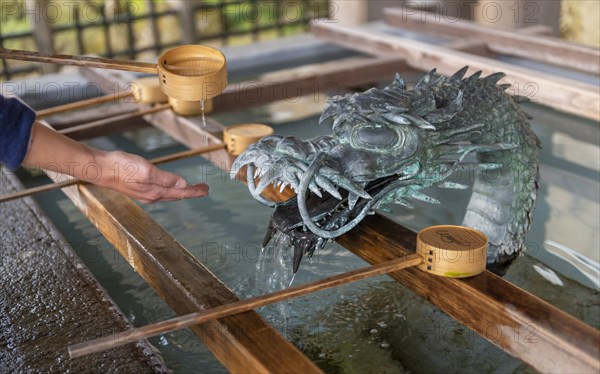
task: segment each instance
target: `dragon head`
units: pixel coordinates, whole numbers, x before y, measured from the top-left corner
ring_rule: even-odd
[[[481,135],[481,124],[455,126],[452,119],[463,110],[463,93],[455,78],[435,77],[434,69],[417,83],[413,89],[408,89],[399,74],[390,85],[382,89],[373,88],[364,92],[332,97],[319,122],[333,119],[332,135],[309,140],[287,137],[269,137],[253,145],[235,161],[232,172],[234,177],[242,166],[248,165],[248,184],[253,197],[267,205],[276,206],[263,245],[268,244],[274,232],[282,232],[289,236],[294,249],[294,273],[298,268],[302,257],[325,245],[327,239],[333,239],[352,229],[368,214],[383,204],[398,204],[410,207],[409,197],[433,203],[438,201],[419,192],[426,187],[467,188],[461,185],[444,181],[461,165],[466,155],[473,152],[486,151],[491,147],[472,144],[472,140]],[[277,186],[289,185],[298,193],[296,197],[283,203],[272,203],[259,195],[270,182]],[[500,165],[479,163],[481,168],[494,168]],[[251,175],[262,178],[257,185]],[[466,69],[457,73],[462,78]]]

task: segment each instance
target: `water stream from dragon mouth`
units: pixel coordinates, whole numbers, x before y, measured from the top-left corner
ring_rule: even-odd
[[[259,259],[256,264],[255,283],[256,294],[264,294],[287,288],[292,284],[295,277],[292,267],[292,250],[290,247],[289,237],[277,231],[267,246],[262,249]],[[281,329],[284,334],[288,336],[288,323],[291,311],[291,301],[280,302],[274,305],[280,314],[279,318],[283,324]]]

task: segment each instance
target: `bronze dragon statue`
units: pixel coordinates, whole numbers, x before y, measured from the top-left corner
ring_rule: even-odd
[[[315,249],[322,248],[329,239],[334,239],[352,229],[367,215],[386,204],[399,204],[410,208],[412,198],[439,205],[439,201],[421,192],[430,187],[460,189],[469,187],[452,181],[450,177],[456,171],[475,167],[475,181],[463,224],[481,231],[489,237],[488,268],[500,274],[517,257],[524,245],[524,238],[530,227],[538,187],[539,171],[538,150],[540,142],[529,126],[528,116],[518,105],[522,98],[509,96],[505,91],[510,85],[496,83],[505,75],[499,72],[481,79],[479,72],[465,78],[467,66],[450,77],[436,77],[434,70],[425,75],[412,89],[408,89],[399,74],[391,85],[382,89],[372,88],[365,92],[331,98],[319,121],[333,119],[332,136],[321,136],[306,141],[295,137],[269,136],[252,145],[234,161],[230,176],[235,177],[243,166],[247,166],[247,183],[252,196],[263,204],[276,207],[271,219],[263,245],[267,245],[275,232],[282,232],[290,238],[294,249],[294,273],[303,255],[312,256]],[[298,196],[280,204],[262,198],[261,193],[270,183],[282,189],[289,185]],[[469,162],[470,153],[476,156],[476,162]]]

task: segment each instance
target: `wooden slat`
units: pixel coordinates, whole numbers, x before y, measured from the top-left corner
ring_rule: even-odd
[[[564,78],[553,76],[530,69],[520,67],[498,61],[408,39],[378,33],[362,28],[350,27],[325,23],[313,23],[313,33],[317,36],[348,48],[380,56],[401,56],[408,65],[416,69],[426,70],[435,67],[440,74],[448,75],[452,74],[462,67],[467,65],[471,67],[471,72],[481,70],[486,75],[501,71],[507,74],[501,83],[518,84],[519,88],[516,93],[525,96],[531,92],[530,99],[541,104],[591,119],[600,120],[600,97],[596,86]],[[536,92],[524,91],[524,87],[532,87]]]
[[[136,204],[130,199],[118,193],[92,185],[67,187],[63,191],[144,279],[168,304],[177,314],[187,314],[240,300],[228,288]],[[224,318],[192,329],[229,371],[238,373],[257,372],[277,372],[306,373],[321,372],[318,368],[256,313],[252,311]]]
[[[516,56],[575,69],[594,74],[600,74],[600,49],[567,42],[561,39],[547,36],[537,36],[527,35],[521,30],[507,30],[487,27],[462,20],[447,20],[446,18],[420,12],[416,14],[406,12],[406,9],[388,8],[384,10],[384,21],[393,26],[420,32],[426,32],[443,36],[450,36],[462,38],[476,38],[486,43],[492,51]]]
[[[193,117],[189,118],[183,117],[176,114],[172,111],[165,111],[144,116],[144,120],[148,123],[162,130],[174,139],[191,148],[195,148],[218,144],[222,144],[222,135],[223,127],[211,118],[207,117],[205,127],[201,119]],[[213,151],[202,156],[225,170],[229,169],[232,161],[231,157],[223,150]]]
[[[212,113],[217,113],[247,108],[267,104],[275,101],[294,98],[300,95],[306,95],[318,92],[334,92],[341,89],[373,83],[383,79],[392,79],[396,71],[405,70],[406,66],[397,58],[365,58],[333,68],[315,71],[308,75],[296,76],[290,75],[276,81],[249,81],[229,85],[225,91],[213,101],[214,107]],[[178,141],[187,142],[192,148],[212,144],[216,141],[220,141],[222,129],[218,128],[216,132],[210,129],[212,120],[207,120],[207,128],[201,128],[190,119],[178,116],[170,111],[143,117],[148,121],[155,124],[161,124],[161,128]],[[118,83],[120,87],[126,87],[126,83],[135,80],[135,76],[125,72],[113,72],[99,69],[81,68],[81,74],[109,92],[115,88],[114,84]],[[207,154],[206,158],[224,168],[228,168],[230,164],[230,157],[224,158],[222,152]],[[87,133],[80,131],[75,132],[74,138],[81,139],[89,135],[99,134],[105,129],[111,128],[110,123],[103,126],[95,127],[94,133]]]
[[[138,130],[149,126],[149,124],[140,117],[135,116],[130,118],[103,123],[99,120],[94,127],[85,126],[84,124],[69,127],[60,131],[62,133],[72,139],[77,140],[84,140],[102,136],[107,136],[121,134],[124,132]]]
[[[451,316],[494,344],[542,372],[600,373],[600,332],[593,328],[488,271],[478,276],[461,280],[429,275],[413,267],[390,275],[412,291],[425,298]],[[371,264],[382,263],[398,257],[403,257],[415,252],[417,234],[380,215],[366,217],[353,231],[338,238],[338,242]]]

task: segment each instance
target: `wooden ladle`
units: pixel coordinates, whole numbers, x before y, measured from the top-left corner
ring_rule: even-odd
[[[189,103],[197,103],[199,107],[201,102],[208,100],[220,94],[227,85],[226,58],[219,50],[211,47],[199,45],[186,45],[176,47],[167,51],[160,56],[156,64],[134,61],[118,60],[94,57],[61,54],[45,55],[37,52],[6,49],[0,48],[0,58],[7,59],[59,64],[138,72],[158,75],[160,88],[170,99],[173,108],[177,113],[177,108],[189,106]]]

